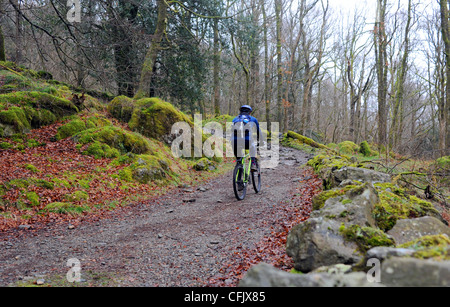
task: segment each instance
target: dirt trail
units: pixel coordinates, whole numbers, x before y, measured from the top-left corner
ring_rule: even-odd
[[[222,266],[236,251],[252,247],[266,235],[270,234],[269,226],[277,205],[291,198],[296,180],[300,176],[299,166],[307,162],[308,155],[302,152],[281,147],[279,167],[263,171],[263,192],[257,195],[250,188],[245,200],[241,202],[235,200],[231,183],[231,174],[227,174],[213,180],[203,186],[177,189],[155,200],[126,209],[110,218],[90,223],[83,223],[74,229],[59,226],[55,229],[44,229],[31,237],[25,229],[19,238],[2,238],[0,233],[0,287],[21,281],[44,279],[44,283],[52,283],[55,275],[64,280],[69,269],[66,265],[69,259],[76,258],[81,262],[82,285],[145,286],[204,286],[209,279],[219,273]]]

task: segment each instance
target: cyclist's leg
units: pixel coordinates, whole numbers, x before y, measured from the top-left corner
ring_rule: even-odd
[[[257,143],[250,140],[248,144],[250,152],[250,154],[252,162],[252,171],[257,171],[257,162],[258,164],[257,155],[258,157]]]
[[[237,165],[241,164],[242,163],[243,155],[242,145],[239,143],[241,143],[238,139],[234,139],[232,143],[234,154],[237,160]],[[239,172],[237,180],[240,185],[242,181],[242,172]],[[243,183],[242,184],[243,186]]]

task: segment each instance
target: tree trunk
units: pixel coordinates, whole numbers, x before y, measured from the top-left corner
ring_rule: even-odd
[[[266,10],[265,5],[265,0],[261,0],[262,12],[263,16],[263,20],[264,38],[263,36],[264,44],[264,58],[265,68],[264,77],[265,75],[264,82],[264,90],[265,112],[265,117],[269,132],[271,128],[270,125],[270,104],[271,104],[269,84],[270,80],[269,69],[269,58],[268,35],[268,23]]]
[[[374,35],[375,43],[376,66],[378,82],[378,141],[379,145],[386,145],[387,137],[387,88],[388,82],[387,75],[388,71],[387,52],[387,47],[386,26],[385,22],[386,16],[386,0],[378,0],[377,5],[377,19],[375,23]]]
[[[20,10],[21,10],[19,1],[17,0],[13,0],[13,3],[16,9],[15,16],[16,29],[15,37],[16,51],[15,58],[15,62],[19,64],[21,62],[22,58],[22,51],[23,47],[22,44],[21,23],[21,14]]]
[[[281,123],[283,117],[282,110],[282,84],[283,80],[282,71],[282,37],[281,39],[282,33],[282,0],[275,0],[276,24],[277,48],[277,112],[278,122]]]
[[[213,74],[214,100],[214,110],[215,116],[220,116],[220,80],[219,76],[220,70],[220,57],[219,27],[219,21],[216,17],[213,22],[214,40],[214,70]]]
[[[446,64],[445,68],[446,74],[445,102],[442,105],[440,120],[440,147],[441,155],[450,154],[449,150],[450,146],[450,138],[448,135],[450,132],[449,124],[450,102],[450,40],[449,17],[448,0],[440,0],[441,17],[441,21],[442,33],[445,49],[445,56]]]
[[[156,61],[161,47],[161,43],[167,27],[167,17],[168,19],[167,8],[168,8],[165,0],[157,0],[157,5],[158,13],[156,29],[154,34],[148,51],[145,57],[144,62],[142,69],[138,92],[135,97],[138,98],[149,97],[152,78]]]
[[[396,148],[401,138],[402,133],[403,117],[404,84],[406,77],[408,60],[409,52],[409,34],[411,26],[412,0],[409,0],[408,4],[408,8],[407,23],[405,30],[405,37],[403,55],[397,81],[395,100],[392,125],[390,133],[390,148]]]
[[[6,61],[5,46],[4,41],[4,37],[2,27],[0,24],[0,61]]]

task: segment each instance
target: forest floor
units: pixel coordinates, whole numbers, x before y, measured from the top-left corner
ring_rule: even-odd
[[[322,183],[309,168],[300,167],[312,156],[301,151],[289,148],[281,148],[280,163],[277,168],[264,170],[262,175],[263,191],[257,195],[250,188],[245,201],[239,202],[234,198],[230,172],[196,186],[185,186],[170,190],[165,194],[147,201],[142,201],[130,207],[118,208],[99,219],[87,219],[73,226],[69,221],[33,230],[26,228],[0,233],[0,286],[26,286],[30,285],[53,286],[166,286],[235,286],[251,266],[260,262],[266,262],[288,271],[294,266],[285,252],[285,243],[289,230],[298,223],[309,218],[311,210],[311,198],[321,190]],[[67,263],[70,259],[78,259],[81,271],[81,282],[69,283],[66,276],[70,269]]]

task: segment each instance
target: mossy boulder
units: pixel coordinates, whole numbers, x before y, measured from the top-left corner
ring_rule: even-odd
[[[330,191],[326,191],[317,198],[322,202],[324,198],[332,194],[333,196],[327,199],[324,205],[318,210],[314,211],[311,215],[311,217],[322,217],[347,224],[356,224],[376,228],[377,226],[375,219],[373,217],[372,212],[375,206],[379,201],[377,193],[374,187],[369,184],[359,185],[354,187],[350,186],[344,187],[347,189],[338,189]],[[312,203],[317,205],[317,199],[314,198]]]
[[[378,227],[384,231],[388,231],[392,229],[399,220],[403,220],[427,216],[431,216],[442,220],[442,218],[438,211],[434,207],[431,203],[420,199],[414,196],[407,195],[403,189],[394,187],[395,185],[387,183],[389,184],[376,184],[375,186],[379,194],[380,202],[374,207],[373,215],[377,223]]]
[[[132,99],[128,97],[124,96],[119,96],[112,100],[111,102],[108,106],[107,109],[110,114],[115,118],[123,122],[128,123],[131,119],[135,109],[137,107],[135,101]]]
[[[132,130],[140,133],[148,137],[170,144],[176,138],[172,134],[172,128],[175,123],[182,122],[186,122],[193,128],[193,124],[189,117],[177,109],[172,105],[159,99],[154,98],[152,99],[143,99],[136,102],[137,107],[135,108],[131,119],[129,122],[129,126]]]
[[[89,155],[95,157],[96,159],[107,158],[112,159],[116,158],[120,156],[120,152],[116,148],[112,148],[108,145],[107,144],[96,141],[94,143],[90,144],[88,148],[84,151],[83,152],[84,155]]]
[[[354,242],[358,245],[360,252],[364,253],[373,248],[382,246],[391,247],[395,246],[395,242],[393,238],[389,236],[382,231],[378,229],[370,227],[362,227],[359,225],[353,225],[346,227],[343,225],[340,230],[345,239]]]
[[[202,158],[194,164],[193,168],[198,171],[211,171],[216,169],[214,162],[211,161],[206,158]]]
[[[22,133],[33,128],[37,128],[54,123],[57,119],[78,113],[78,108],[72,102],[66,99],[57,97],[43,92],[16,92],[0,95],[0,127],[3,130],[2,137],[5,133],[5,128],[9,128],[13,133]]]
[[[353,142],[349,141],[345,141],[343,142],[338,144],[338,149],[341,154],[346,154],[350,155],[357,154],[359,150],[359,146]]]
[[[118,150],[122,153],[126,153],[130,152],[136,154],[142,154],[151,151],[154,147],[150,142],[141,135],[136,133],[127,131],[119,127],[113,126],[105,126],[107,127],[89,129],[75,135],[74,138],[79,144],[102,143]]]
[[[136,161],[128,168],[131,171],[133,179],[143,184],[147,184],[157,180],[162,181],[168,179],[170,176],[170,164],[167,160],[157,156],[149,155],[141,155],[136,157]]]
[[[396,224],[391,230],[387,232],[390,235],[395,238],[397,244],[404,244],[408,242],[413,241],[420,237],[427,236],[444,235],[450,238],[450,228],[435,217],[426,216],[421,218],[399,220]]]
[[[76,120],[71,121],[65,125],[59,128],[56,137],[59,140],[74,136],[75,135],[85,130],[86,130],[86,125],[84,121],[80,119],[76,119]]]
[[[359,149],[359,153],[360,153],[365,157],[373,156],[372,155],[372,151],[370,147],[370,146],[367,141],[365,141],[361,143]]]
[[[450,171],[450,156],[445,156],[436,160],[436,166],[440,168],[445,170]]]
[[[357,264],[362,258],[358,250],[357,244],[353,241],[345,240],[340,231],[341,224],[336,220],[319,217],[321,218],[312,218],[307,221],[296,226],[291,230],[287,238],[286,249],[287,254],[294,259],[294,268],[299,272],[307,273],[324,266],[334,265],[339,263],[350,264]]]

